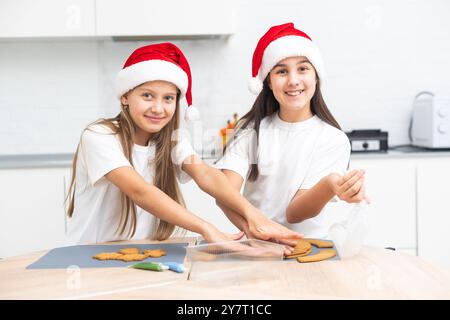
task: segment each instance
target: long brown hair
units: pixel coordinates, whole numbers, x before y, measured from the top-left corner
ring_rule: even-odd
[[[171,158],[171,151],[175,147],[177,142],[172,140],[172,133],[179,128],[179,107],[180,93],[178,89],[177,95],[175,112],[171,120],[158,132],[152,135],[151,140],[155,145],[156,155],[153,161],[154,175],[153,184],[178,203],[183,206],[185,206],[184,200],[180,191],[176,176],[175,166]],[[90,125],[102,125],[110,129],[112,133],[118,136],[123,149],[124,154],[133,166],[132,152],[134,143],[135,129],[135,125],[131,117],[128,107],[121,104],[121,111],[115,118],[100,119],[89,125],[85,130],[91,130]],[[131,238],[135,233],[137,220],[136,213],[136,206],[132,201],[125,193],[121,192],[121,219],[116,231],[119,235],[123,235],[127,229],[126,235]],[[81,142],[81,138],[79,143],[72,162],[72,176],[70,186],[66,198],[69,202],[67,213],[70,218],[73,215],[75,204],[76,166]],[[168,239],[175,229],[175,225],[171,224],[157,218],[156,230],[153,234],[152,239],[161,240]]]
[[[260,126],[262,119],[275,113],[280,110],[280,106],[269,86],[269,74],[264,81],[262,90],[257,97],[250,111],[239,120],[233,137],[237,137],[240,131],[246,129],[254,129],[256,140],[254,144],[251,145],[252,151],[251,149],[252,158],[257,159],[257,153],[258,147]],[[320,88],[320,80],[316,72],[316,80],[317,80],[315,92],[311,100],[311,112],[325,122],[334,127],[340,130],[342,130],[340,126],[329,110],[323,98]],[[259,173],[257,160],[251,163],[251,168],[247,178],[250,181],[255,181],[258,177]],[[234,142],[232,138],[223,151],[225,153],[228,146]]]

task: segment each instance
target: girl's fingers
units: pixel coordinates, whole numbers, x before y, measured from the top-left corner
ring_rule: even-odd
[[[296,243],[295,239],[300,239],[304,237],[304,235],[300,233],[289,229],[281,225],[279,225],[279,229],[276,236],[271,238],[275,238],[279,240],[290,240],[292,243],[292,241]]]
[[[353,185],[348,188],[345,192],[341,194],[341,197],[345,199],[350,199],[355,196],[359,193],[363,185],[364,179],[364,177],[360,177]]]
[[[362,186],[359,192],[352,198],[353,200],[353,202],[360,202],[364,200],[368,203],[366,204],[370,204],[370,200],[368,196],[365,194],[366,190],[365,185],[362,185]]]
[[[341,190],[341,195],[347,193],[359,180],[364,178],[364,173],[361,171],[355,174],[343,184],[338,188]],[[359,191],[359,187],[358,190],[356,191]]]
[[[291,230],[271,220],[268,220],[268,224],[255,228],[252,233],[255,236],[259,239],[264,240],[274,239],[278,240],[283,239],[299,239],[303,237],[303,235],[297,232]]]
[[[263,227],[259,227],[257,228],[250,228],[250,232],[253,236],[254,237],[261,240],[268,240],[272,237],[271,236],[272,233],[268,231],[264,228]]]
[[[235,234],[225,233],[226,236],[231,240],[239,240],[246,234],[242,231],[240,232],[239,232]]]
[[[345,183],[345,182],[351,178],[360,171],[358,170],[354,169],[348,172],[343,176],[341,178],[338,183],[340,184],[338,185],[341,185]]]
[[[284,251],[284,255],[287,256],[293,253],[294,249],[294,248],[289,246],[285,246]]]
[[[297,243],[297,240],[285,239],[279,239],[277,242],[281,244],[285,245],[285,246],[293,249],[293,247],[295,247]]]

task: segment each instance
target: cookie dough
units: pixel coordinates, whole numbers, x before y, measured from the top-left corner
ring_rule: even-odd
[[[123,256],[122,254],[115,252],[103,252],[105,253],[100,253],[94,256],[93,258],[99,260],[116,260]]]
[[[158,258],[166,255],[166,252],[162,249],[158,249],[154,250],[144,250],[144,255],[148,257]]]
[[[119,253],[126,254],[138,254],[140,253],[140,249],[138,248],[124,248],[119,250]]]
[[[146,259],[147,257],[146,255],[142,254],[124,254],[126,255],[122,255],[116,260],[120,260],[125,262],[136,261],[141,261]]]
[[[301,263],[315,262],[325,260],[333,257],[336,256],[336,251],[332,249],[325,249],[323,250],[322,250],[318,253],[317,254],[308,256],[300,257],[297,258],[297,261]]]
[[[312,248],[311,244],[303,239],[299,239],[295,247],[294,246],[294,251],[289,255],[286,256],[287,259],[293,258],[308,254],[311,252]]]
[[[292,254],[288,256],[285,257],[288,259],[289,259],[301,257],[309,255],[312,251],[312,246],[309,250],[303,253],[296,254]]]
[[[139,248],[135,248],[129,247],[131,248],[124,248],[119,250],[119,252],[105,252],[97,254],[92,258],[99,260],[119,260],[127,262],[134,261],[141,261],[146,259],[150,257],[154,258],[158,258],[167,254],[164,249],[144,250],[143,254]]]
[[[331,241],[324,240],[318,239],[303,239],[308,242],[312,245],[318,248],[333,248],[334,246],[333,242]]]

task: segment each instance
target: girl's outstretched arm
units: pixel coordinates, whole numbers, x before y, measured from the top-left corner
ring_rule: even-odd
[[[230,209],[223,205],[218,201],[216,199],[216,204],[218,205],[228,218],[239,230],[244,231],[248,238],[252,236],[249,231],[249,226],[246,220],[242,216]],[[223,169],[221,170],[228,179],[230,186],[234,188],[236,191],[240,192],[244,179],[238,174],[230,170]]]
[[[233,240],[242,236],[242,234],[235,237],[230,237],[225,235],[212,225],[199,217],[190,212],[175,201],[158,188],[149,184],[131,167],[119,167],[106,174],[104,177],[116,186],[129,197],[137,205],[147,211],[152,213],[160,219],[183,228],[200,234],[209,242],[219,242]]]
[[[222,210],[228,218],[237,228],[241,230],[246,234],[247,238],[258,238],[258,236],[253,234],[250,230],[250,227],[246,220],[240,215],[234,211],[223,205],[220,202],[216,201],[216,203]],[[244,179],[238,174],[233,171],[225,169],[222,169],[222,171],[229,181],[231,186],[240,192]],[[285,245],[285,254],[287,255],[291,254],[296,243],[297,242],[289,239],[277,239],[277,242]]]
[[[365,194],[364,177],[364,171],[360,170],[353,170],[342,176],[336,173],[333,173],[324,177],[315,185],[309,189],[299,189],[286,210],[286,218],[289,223],[298,223],[318,215],[325,205],[336,195],[342,200],[350,203],[359,202],[367,198]]]
[[[232,210],[245,219],[249,226],[250,232],[256,237],[264,240],[275,239],[279,240],[284,239],[300,239],[302,235],[287,228],[267,218],[256,208],[241,195],[238,190],[232,187],[227,177],[219,170],[206,165],[203,161],[193,154],[183,162],[182,169],[192,177],[201,189],[209,194],[217,200],[222,205]]]

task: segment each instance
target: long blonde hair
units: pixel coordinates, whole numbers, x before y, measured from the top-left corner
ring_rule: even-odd
[[[179,109],[180,93],[178,89],[177,95],[175,112],[171,120],[158,132],[152,135],[151,140],[155,145],[156,155],[153,161],[154,175],[153,184],[185,208],[185,204],[176,178],[176,173],[175,166],[171,157],[171,151],[176,145],[178,141],[172,141],[172,133],[179,128]],[[91,125],[102,125],[111,129],[112,133],[118,135],[124,154],[129,161],[133,166],[132,152],[135,133],[135,125],[132,119],[127,106],[121,105],[121,111],[115,118],[100,119],[89,125],[85,130],[89,130]],[[125,234],[126,229],[128,229],[127,236],[131,238],[134,236],[136,229],[136,206],[132,201],[125,193],[121,192],[121,219],[116,231],[120,235]],[[69,217],[73,216],[75,204],[76,167],[81,141],[81,139],[75,153],[72,164],[72,176],[69,189],[66,198],[69,202],[67,213]],[[156,229],[151,239],[162,240],[169,238],[175,230],[175,225],[171,224],[157,218]]]

